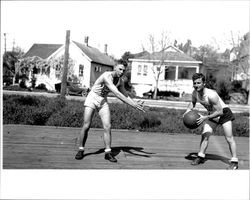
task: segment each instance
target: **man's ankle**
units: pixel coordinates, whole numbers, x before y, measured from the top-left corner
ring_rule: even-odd
[[[111,148],[107,148],[103,151],[105,151],[105,153],[111,153]]]
[[[84,151],[84,146],[83,148],[82,146],[77,149],[80,151]]]

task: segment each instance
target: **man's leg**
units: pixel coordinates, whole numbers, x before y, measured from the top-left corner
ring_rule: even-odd
[[[80,133],[79,140],[79,150],[75,157],[77,160],[78,158],[78,160],[83,158],[84,156],[84,149],[85,145],[88,135],[88,133],[91,123],[94,113],[95,110],[94,109],[89,107],[85,107],[84,116],[84,123]]]
[[[210,124],[206,123],[205,122],[203,129],[203,131],[201,137],[200,148],[198,153],[198,157],[190,164],[194,165],[198,165],[201,164],[205,162],[205,153],[209,143],[209,138],[212,133],[213,130]]]
[[[117,162],[117,161],[113,156],[111,150],[111,143],[112,139],[111,132],[111,117],[109,107],[107,103],[99,110],[99,114],[101,118],[103,124],[104,132],[104,136],[105,154],[105,159],[106,159],[112,162]]]
[[[229,121],[227,122],[222,125],[224,132],[227,143],[228,143],[230,152],[232,157],[231,159],[231,163],[230,168],[235,169],[239,168],[238,167],[238,161],[236,149],[236,144],[233,136],[232,129],[232,121]]]

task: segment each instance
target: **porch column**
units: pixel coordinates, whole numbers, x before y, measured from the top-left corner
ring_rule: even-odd
[[[197,66],[196,69],[196,73],[199,73],[199,66]]]
[[[178,72],[179,66],[176,66],[175,81],[176,80],[178,80]]]

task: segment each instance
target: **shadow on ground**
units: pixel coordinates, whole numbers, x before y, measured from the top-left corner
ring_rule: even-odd
[[[230,164],[229,158],[213,154],[206,154],[205,159],[205,161],[210,160],[219,160],[223,162],[223,163]],[[198,156],[197,153],[191,152],[193,153],[189,153],[185,158],[185,159],[192,160],[193,160]]]
[[[119,155],[122,151],[126,153],[128,153],[136,156],[147,157],[151,157],[150,155],[154,154],[156,153],[152,153],[144,151],[142,147],[137,147],[125,146],[121,146],[119,147],[112,147],[112,154],[115,156]],[[104,148],[102,148],[96,151],[97,152],[86,153],[84,156],[84,157],[92,155],[104,153]]]

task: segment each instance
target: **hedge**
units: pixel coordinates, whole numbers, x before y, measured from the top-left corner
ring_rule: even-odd
[[[11,95],[3,94],[3,124],[15,124],[38,125],[69,127],[82,127],[83,123],[84,109],[84,101],[68,100],[59,96],[55,98],[50,98],[42,96],[35,96]],[[144,113],[140,112],[125,104],[110,104],[111,118],[111,124],[113,129],[122,129],[137,130],[143,132],[161,132],[167,134],[180,134],[185,133],[200,134],[201,130],[201,127],[191,130],[185,127],[182,121],[182,117],[184,110],[173,109],[153,107],[150,107],[148,111]],[[249,112],[244,113],[235,113],[235,119],[233,123],[233,131],[235,136],[242,136],[249,137]],[[95,113],[91,126],[93,128],[102,128],[102,124],[98,113]],[[223,135],[223,131],[220,126],[215,132],[215,135]]]

